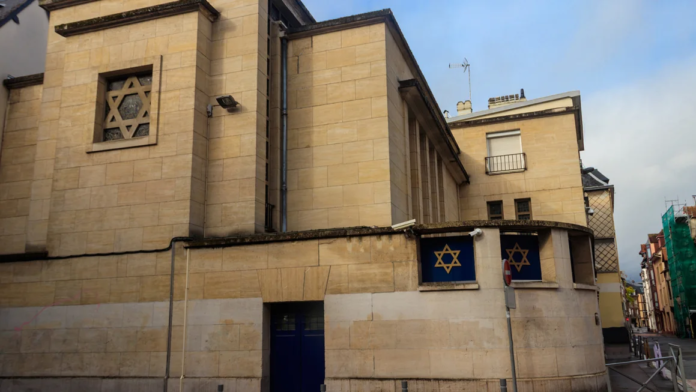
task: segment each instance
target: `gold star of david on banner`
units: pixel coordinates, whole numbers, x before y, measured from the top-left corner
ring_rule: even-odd
[[[517,269],[520,273],[523,266],[527,266],[531,265],[527,257],[529,250],[522,250],[517,242],[513,248],[514,249],[506,249],[506,253],[508,254],[509,259],[509,264]],[[518,252],[522,255],[522,260],[518,262],[514,260],[513,255]]]
[[[448,275],[453,267],[457,266],[462,267],[458,259],[458,255],[460,254],[460,250],[451,250],[448,244],[446,244],[442,251],[436,251],[434,252],[438,259],[434,267],[441,267],[445,269]],[[446,254],[452,255],[453,261],[449,264],[445,264],[441,258]]]

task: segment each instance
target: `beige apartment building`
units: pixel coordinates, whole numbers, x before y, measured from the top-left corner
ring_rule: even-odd
[[[461,158],[469,172],[485,174],[472,177],[470,184],[459,189],[460,213],[462,219],[519,219],[550,220],[587,226],[587,222],[580,169],[580,153],[584,148],[580,95],[577,91],[529,100],[518,94],[489,99],[489,109],[472,113],[468,102],[459,105],[458,116],[447,119],[459,144],[467,147]]]
[[[177,1],[43,0],[41,6],[51,12],[44,74],[22,76],[4,84],[10,89],[10,106],[4,126],[0,172],[0,390],[173,390],[277,391],[316,390],[324,383],[329,391],[396,390],[405,379],[417,388],[440,391],[497,389],[501,378],[511,379],[501,260],[511,260],[517,308],[510,310],[519,388],[561,391],[604,391],[606,379],[590,231],[585,215],[579,156],[583,143],[579,92],[501,106],[448,121],[442,114],[392,13],[386,10],[317,23],[299,0],[181,0]],[[516,154],[518,161],[501,161],[501,157]]]

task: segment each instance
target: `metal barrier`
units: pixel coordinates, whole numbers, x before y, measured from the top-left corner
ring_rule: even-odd
[[[673,370],[677,368],[676,357],[662,357],[660,358],[642,359],[640,360],[606,364],[607,370],[607,379],[608,391],[612,392],[611,381],[609,375],[609,371],[613,371],[623,376],[640,385],[640,388],[635,392],[639,392],[645,389],[653,392],[657,392],[647,386],[660,371],[669,363],[671,364],[672,374],[677,373]],[[615,367],[648,362],[653,362],[655,361],[664,361],[660,367],[649,377],[647,381],[642,382],[612,367]],[[672,377],[673,388],[674,392],[678,392],[679,390],[676,377]]]
[[[637,392],[644,390],[655,391],[647,386],[654,378],[658,374],[667,367],[669,369],[671,377],[666,377],[671,379],[674,392],[681,390],[685,391],[689,391],[685,373],[682,352],[680,346],[669,343],[670,355],[657,358],[651,358],[650,347],[648,343],[648,339],[641,336],[630,334],[630,348],[633,355],[640,360],[606,364],[607,370],[607,377],[608,391],[612,392],[610,376],[610,371],[613,371],[627,378],[640,385],[640,387]],[[616,369],[616,367],[640,363],[649,363],[654,362],[657,369],[644,383]],[[657,354],[659,355],[659,351],[656,347]]]

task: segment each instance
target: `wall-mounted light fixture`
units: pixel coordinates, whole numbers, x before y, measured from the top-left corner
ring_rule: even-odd
[[[239,104],[231,95],[227,95],[225,96],[221,96],[216,98],[216,99],[218,103],[222,108],[227,109],[228,112],[231,112],[235,110]]]
[[[235,100],[233,96],[229,95],[224,96],[220,96],[216,98],[218,105],[207,105],[207,113],[209,118],[213,116],[213,107],[219,106],[225,109],[229,112],[232,113],[239,110],[241,104]]]

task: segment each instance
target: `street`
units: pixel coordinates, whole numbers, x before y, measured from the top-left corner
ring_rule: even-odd
[[[696,391],[696,340],[684,339],[656,334],[639,334],[644,338],[648,339],[651,348],[655,342],[659,343],[663,356],[668,356],[670,352],[668,344],[673,344],[681,347],[685,373],[690,387],[689,391]],[[618,370],[638,380],[643,381],[648,379],[653,373],[655,369],[643,363],[626,366],[621,366]],[[611,373],[612,392],[634,392],[639,388],[638,384],[613,371]],[[648,386],[656,392],[669,391],[673,391],[672,382],[664,379],[660,376],[656,376]],[[615,360],[607,362],[623,362],[623,360]]]

